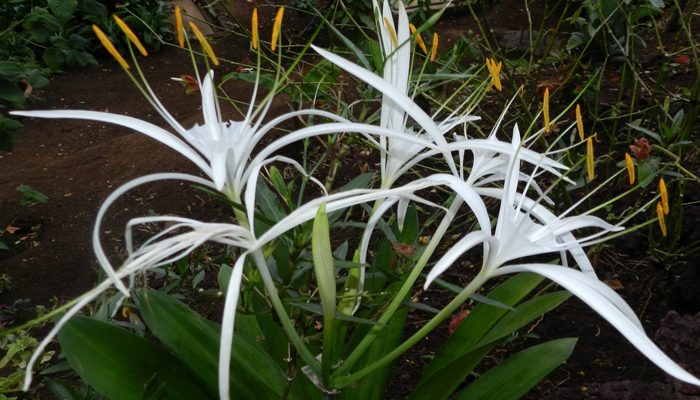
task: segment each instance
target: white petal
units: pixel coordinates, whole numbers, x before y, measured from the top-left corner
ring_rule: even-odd
[[[646,335],[637,317],[624,312],[619,307],[620,303],[625,303],[614,291],[610,294],[611,289],[607,285],[580,272],[563,267],[544,264],[535,264],[529,265],[523,265],[503,267],[496,271],[496,275],[507,274],[524,271],[530,271],[544,276],[558,283],[585,302],[616,328],[638,349],[655,364],[671,375],[680,380],[700,386],[700,380],[684,370],[659,349]]]

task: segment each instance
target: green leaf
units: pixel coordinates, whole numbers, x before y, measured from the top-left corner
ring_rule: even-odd
[[[270,190],[262,176],[258,176],[257,185],[256,189],[257,193],[256,199],[259,206],[264,215],[276,223],[286,217],[286,214],[276,194]]]
[[[42,54],[42,59],[47,66],[54,72],[60,69],[62,65],[66,62],[66,56],[62,50],[55,48],[51,47],[44,50]]]
[[[51,82],[47,78],[41,75],[40,71],[34,70],[29,73],[27,81],[34,89],[38,89],[46,86]]]
[[[563,338],[541,344],[520,352],[494,367],[471,384],[457,395],[454,400],[518,400],[553,370],[567,359],[573,351],[577,338]]]
[[[662,140],[660,135],[654,132],[636,125],[634,125],[627,123],[627,126],[633,129],[643,133],[655,139],[660,143],[663,143],[663,140]]]
[[[2,242],[0,242],[0,250],[9,250],[9,248]]]
[[[23,108],[25,100],[24,92],[15,84],[5,79],[0,79],[0,104],[6,105],[19,108]]]
[[[160,341],[164,343],[183,364],[190,373],[212,397],[218,397],[218,361],[221,325],[203,318],[181,302],[166,294],[150,290],[140,289],[135,292],[140,300],[141,311],[145,323]],[[241,399],[276,399],[280,397],[286,382],[285,374],[265,350],[244,335],[234,335],[230,371],[230,390]]]
[[[424,374],[413,393],[409,396],[410,400],[424,399],[429,400],[447,399],[462,382],[469,373],[490,350],[492,346],[484,346],[477,348],[477,344],[506,313],[511,311],[480,302],[462,322],[446,342],[426,369]],[[538,275],[529,273],[521,273],[507,280],[489,293],[488,298],[511,307],[517,304],[539,284],[544,278]]]
[[[321,17],[326,24],[333,32],[343,43],[357,58],[358,62],[361,66],[371,72],[372,67],[362,51],[355,45],[355,43],[345,36],[331,23],[325,19],[321,13],[317,10],[315,10],[317,14]]]
[[[364,318],[357,317],[336,312],[334,315],[334,319],[357,323],[361,324],[376,325],[384,325],[376,321]],[[321,305],[314,303],[308,303],[297,302],[293,303],[289,303],[294,306],[305,310],[318,315],[323,315],[323,309]]]
[[[662,0],[648,0],[650,5],[655,8],[657,9],[661,9],[665,7],[664,1]]]
[[[80,11],[84,14],[88,16],[95,16],[103,18],[108,18],[108,11],[106,6],[97,1],[93,0],[80,0],[78,4]]]
[[[517,307],[515,311],[507,313],[474,347],[480,347],[494,342],[503,338],[524,327],[536,319],[560,305],[564,301],[573,295],[567,291],[560,291],[558,292],[550,293],[534,298],[523,303]]]
[[[576,33],[572,33],[568,41],[567,40],[566,48],[567,50],[571,50],[575,48],[588,42],[589,38],[583,34],[578,32],[574,32]]]
[[[74,14],[78,7],[78,3],[77,0],[48,0],[49,7],[53,13],[63,24],[72,18]]]
[[[17,83],[26,77],[26,75],[24,71],[18,63],[6,61],[2,61],[0,64],[0,77],[13,83]]]
[[[145,386],[153,375],[158,383],[164,385],[166,399],[212,399],[187,372],[176,358],[151,342],[128,331],[105,322],[86,317],[76,316],[71,319],[58,334],[59,342],[63,351],[74,370],[91,386],[107,397],[122,400],[142,400],[146,390]]]

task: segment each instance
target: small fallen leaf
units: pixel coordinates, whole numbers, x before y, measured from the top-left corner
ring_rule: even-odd
[[[612,289],[615,290],[620,290],[624,289],[624,286],[617,280],[604,280],[603,282]]]
[[[459,325],[469,313],[468,311],[464,311],[455,316],[452,317],[450,321],[448,330],[450,337],[458,327]]]
[[[686,64],[690,62],[690,58],[686,55],[681,55],[676,61],[677,63],[682,65]]]
[[[21,228],[9,226],[6,229],[6,230],[9,234],[13,234]]]

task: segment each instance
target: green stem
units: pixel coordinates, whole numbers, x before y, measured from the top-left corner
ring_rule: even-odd
[[[441,222],[435,233],[424,252],[404,284],[387,308],[382,314],[378,321],[380,325],[375,325],[362,340],[344,362],[340,366],[333,375],[336,380],[347,374],[352,367],[359,359],[365,350],[367,349],[379,332],[392,316],[395,311],[399,308],[400,304],[412,287],[447,230],[450,226],[456,212],[464,201],[458,196],[453,202],[448,212]],[[334,380],[335,387],[343,387],[337,385]]]
[[[489,277],[480,273],[457,296],[422,328],[402,344],[381,359],[362,370],[349,376],[344,376],[336,378],[333,383],[339,388],[347,386],[355,382],[391,362],[397,357],[409,350],[413,346],[420,341],[440,323],[448,317],[485,283],[488,281]],[[404,297],[397,296],[398,300]]]
[[[270,300],[288,337],[304,361],[317,376],[321,376],[321,366],[318,360],[312,355],[302,339],[297,332],[280,298],[274,282],[269,272],[261,251],[257,250],[252,253],[255,260],[262,279],[268,292]]]

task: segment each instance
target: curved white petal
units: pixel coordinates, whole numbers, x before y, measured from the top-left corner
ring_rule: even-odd
[[[618,295],[603,283],[580,272],[563,267],[544,264],[521,265],[504,267],[497,270],[493,275],[500,275],[526,271],[537,273],[561,285],[585,302],[623,334],[629,341],[647,357],[666,372],[678,379],[692,384],[700,386],[700,380],[684,370],[659,349],[646,335],[636,315],[625,312],[619,308],[620,304],[625,302]]]
[[[157,140],[183,155],[193,162],[208,175],[211,176],[211,169],[204,159],[183,141],[167,131],[157,126],[135,118],[108,113],[91,111],[57,110],[51,110],[49,111],[14,111],[10,114],[29,117],[46,118],[77,119],[100,121],[120,125],[137,131]]]

